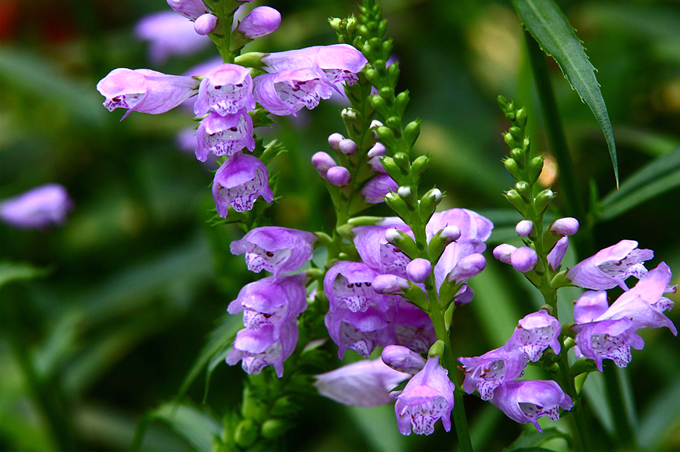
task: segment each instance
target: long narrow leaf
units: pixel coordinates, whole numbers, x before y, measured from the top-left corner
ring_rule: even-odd
[[[580,40],[576,35],[575,31],[556,3],[552,0],[513,0],[514,5],[525,27],[537,41],[544,52],[555,59],[566,78],[579,95],[582,101],[586,103],[592,111],[605,136],[613,166],[617,184],[619,180],[617,154],[613,131],[604,99],[601,93],[600,86],[595,75],[596,70],[590,61]]]

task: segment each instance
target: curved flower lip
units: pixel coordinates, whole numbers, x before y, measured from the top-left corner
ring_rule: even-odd
[[[12,198],[7,199],[0,203],[0,219],[10,225],[24,229],[38,229],[54,225],[63,224],[69,211],[73,210],[73,203],[64,187],[55,183],[50,183],[32,189]]]
[[[434,213],[426,226],[426,233],[429,240],[439,231],[450,225],[454,225],[459,227],[461,231],[461,235],[458,241],[468,241],[472,240],[485,241],[489,238],[494,227],[491,221],[473,211],[466,209],[455,208]]]
[[[191,20],[195,20],[200,16],[204,14],[209,12],[202,0],[167,0],[168,5],[175,11],[185,17]]]
[[[508,342],[517,346],[520,350],[526,354],[530,361],[537,362],[544,350],[549,347],[558,355],[561,349],[561,344],[559,340],[559,335],[561,331],[561,324],[556,318],[550,315],[546,311],[543,310],[529,314],[518,321],[518,325],[515,329],[511,338]]]
[[[366,202],[369,204],[379,204],[385,201],[384,196],[391,192],[397,191],[398,185],[389,174],[381,173],[369,180],[362,188],[361,193],[364,197]]]
[[[493,396],[493,392],[497,387],[506,385],[510,381],[520,377],[526,366],[528,359],[527,355],[515,347],[511,342],[502,347],[490,351],[480,356],[474,357],[461,357],[457,359],[465,369],[465,377],[463,388],[467,394],[472,394],[476,388],[479,392],[482,400],[490,400]]]
[[[603,359],[613,359],[618,367],[625,367],[630,360],[630,347],[640,351],[644,346],[644,340],[636,333],[634,324],[629,318],[602,320],[575,325],[571,328],[577,333],[575,340],[582,355],[595,361],[599,371],[603,371]],[[600,338],[593,345],[593,337]]]
[[[637,249],[637,241],[623,240],[617,244],[601,250],[594,255],[582,261],[569,270],[566,275],[574,285],[588,289],[597,290],[605,290],[618,286],[627,291],[628,287],[623,281],[633,275],[641,276],[645,272],[642,262],[653,259],[653,251],[646,249]]]
[[[326,76],[317,69],[311,68],[302,68],[300,69],[288,70],[275,73],[259,75],[254,80],[254,94],[259,103],[270,112],[280,116],[291,115],[296,116],[298,111],[305,107],[312,109],[318,105],[319,99],[327,99],[332,96],[334,85],[328,80]],[[283,91],[277,88],[277,84],[288,87],[292,93],[286,98],[289,102],[284,101],[282,97]],[[302,91],[301,85],[310,86],[312,91]]]
[[[266,66],[266,70],[271,73],[296,69],[317,67],[323,70],[331,70],[336,69],[345,70],[354,73],[358,73],[363,69],[367,62],[363,54],[353,47],[347,44],[337,44],[326,46],[316,46],[294,50],[267,54],[262,60]]]
[[[403,277],[406,277],[405,269],[410,259],[404,254],[394,245],[387,242],[386,235],[387,231],[394,228],[406,233],[410,233],[410,228],[404,224],[394,224],[396,225],[377,226],[358,226],[353,228],[354,240],[354,244],[363,262],[370,267],[378,272],[386,274],[392,274]]]
[[[329,301],[330,309],[347,308],[354,312],[367,310],[372,303],[384,312],[387,308],[387,299],[382,295],[376,293],[372,288],[373,281],[379,274],[363,263],[346,261],[339,261],[333,265],[324,278],[324,291]]]
[[[196,145],[195,154],[197,159],[202,162],[206,161],[209,153],[219,156],[228,156],[247,148],[250,152],[254,151],[256,143],[252,135],[253,131],[252,117],[243,109],[235,114],[229,114],[222,116],[214,112],[210,112],[202,121],[196,133]]]
[[[332,309],[324,316],[324,323],[332,340],[338,345],[338,358],[342,359],[347,348],[352,349],[364,357],[368,357],[377,346],[385,345],[392,341],[388,329],[390,321],[386,313],[370,305],[366,311],[353,312],[348,309],[340,308]]]
[[[273,193],[268,185],[268,172],[266,167],[258,158],[238,152],[231,156],[217,171],[213,182],[212,191],[218,214],[223,218],[227,218],[228,208],[231,204],[236,211],[244,211],[252,209],[253,204],[260,195],[267,202],[273,202]]]
[[[123,119],[133,111],[151,114],[159,114],[164,113],[174,108],[195,94],[199,81],[191,77],[167,75],[162,73],[146,69],[131,70],[124,68],[119,68],[113,70],[97,84],[97,89],[106,99],[104,106],[111,111],[117,108],[129,108]]]
[[[306,277],[303,273],[291,276],[275,278],[271,277],[264,278],[244,286],[239,293],[237,299],[230,303],[227,310],[232,316],[246,309],[263,314],[270,315],[276,331],[282,324],[295,319],[307,308],[307,302],[305,286]],[[277,316],[278,312],[282,314]]]
[[[390,391],[404,380],[410,377],[410,375],[393,369],[384,364],[381,360],[364,360],[343,366],[335,370],[315,376],[316,380],[314,384],[320,394],[344,405],[369,407],[383,405],[393,402],[395,394]]]
[[[585,291],[575,303],[574,308],[574,321],[578,324],[593,322],[606,312],[609,307],[606,291]]]
[[[243,369],[250,374],[259,374],[265,366],[272,365],[275,369],[277,376],[282,379],[284,369],[283,363],[293,352],[297,343],[299,334],[297,321],[293,320],[283,324],[277,332],[273,325],[266,325],[256,330],[243,329],[238,332],[232,347],[226,357],[227,364],[234,365],[241,359]]]
[[[255,101],[252,93],[253,89],[253,81],[248,69],[235,64],[223,63],[206,74],[200,83],[197,99],[194,108],[195,115],[200,117],[211,111],[215,111],[222,116],[235,113],[242,108],[249,111],[255,109]]]

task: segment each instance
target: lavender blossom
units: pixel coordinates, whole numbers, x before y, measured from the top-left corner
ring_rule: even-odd
[[[424,366],[426,362],[421,355],[404,346],[396,345],[388,345],[382,350],[381,358],[384,363],[392,369],[412,375],[417,374]]]
[[[232,254],[239,255],[245,254],[246,262],[249,270],[258,273],[264,269],[275,276],[296,271],[312,258],[313,245],[317,238],[314,234],[304,231],[274,226],[266,226],[253,229],[246,234],[242,239],[232,242],[230,247]]]
[[[428,314],[399,296],[395,305],[391,311],[393,314],[392,320],[393,338],[393,343],[407,347],[417,353],[427,353],[431,346],[437,339],[433,324]]]
[[[543,432],[537,420],[544,415],[555,421],[559,420],[559,408],[570,411],[574,404],[571,399],[560,387],[555,381],[515,381],[508,382],[506,386],[499,387],[494,393],[491,403],[499,408],[509,417],[519,423],[532,423],[538,431]]]
[[[268,172],[266,167],[261,161],[254,157],[240,153],[235,153],[217,171],[213,182],[212,191],[218,213],[222,218],[226,218],[228,214],[228,207],[232,206],[235,211],[240,212],[251,210],[256,199],[261,195],[266,202],[273,202],[273,194],[268,185]]]
[[[236,113],[243,108],[249,111],[255,108],[255,101],[253,95],[253,81],[247,68],[238,65],[225,63],[209,71],[201,81],[194,109],[196,116],[203,116],[212,110],[222,116]]]
[[[197,141],[197,146],[195,152],[197,159],[202,162],[206,162],[209,152],[216,156],[230,156],[246,147],[251,153],[255,148],[255,141],[253,137],[253,124],[252,119],[245,109],[243,109],[234,114],[220,115],[214,112],[210,112],[202,121],[196,133]]]
[[[473,253],[459,260],[447,276],[447,282],[466,283],[468,280],[482,272],[486,266],[486,261],[483,255],[478,253]]]
[[[195,32],[199,35],[207,35],[211,33],[216,28],[218,20],[217,16],[207,13],[200,16],[195,20],[194,24],[194,28]]]
[[[380,359],[375,360],[364,360],[343,366],[335,370],[320,375],[316,375],[314,385],[320,394],[344,405],[370,407],[391,403],[396,396],[390,391],[406,379],[409,378],[409,374],[395,370],[385,365]]]
[[[565,235],[559,239],[547,256],[547,261],[550,267],[553,271],[557,271],[559,268],[563,259],[566,254],[569,245],[569,241],[568,236]]]
[[[23,229],[41,229],[53,225],[63,224],[69,211],[73,209],[73,203],[66,190],[62,185],[52,183],[36,187],[15,197],[7,199],[0,203],[0,219],[10,225]]]
[[[320,100],[330,98],[333,92],[333,86],[328,80],[318,69],[306,68],[302,69],[290,70],[257,76],[254,81],[255,85],[254,92],[258,102],[271,113],[279,116],[294,115],[304,107],[311,110],[318,106]]]
[[[325,315],[324,322],[331,338],[338,346],[338,358],[342,359],[346,349],[355,350],[361,356],[367,358],[377,346],[386,345],[390,342],[389,319],[386,313],[370,305],[365,311],[353,312],[347,309],[341,308],[332,309]]]
[[[524,246],[517,249],[511,254],[510,258],[510,262],[514,269],[519,272],[524,273],[530,271],[534,268],[538,261],[538,255],[534,249],[526,246]]]
[[[277,333],[273,325],[265,325],[255,330],[251,329],[243,329],[238,332],[232,348],[228,353],[226,357],[227,364],[234,365],[241,360],[243,370],[249,374],[259,374],[265,366],[271,365],[275,368],[276,374],[281,379],[283,375],[283,363],[294,351],[299,335],[297,321],[293,320],[282,325]]]
[[[533,229],[533,223],[529,220],[523,220],[519,222],[518,222],[515,229],[518,236],[523,237],[527,237],[532,233]]]
[[[345,139],[344,136],[339,133],[332,133],[328,138],[328,143],[331,148],[335,150],[339,150],[339,143],[343,140]]]
[[[324,277],[324,291],[329,301],[331,311],[342,308],[355,312],[365,312],[372,303],[382,311],[387,310],[388,304],[384,296],[376,293],[372,287],[373,281],[378,274],[364,263],[340,261],[333,265]]]
[[[172,12],[167,11],[152,14],[145,17],[138,22],[134,29],[134,33],[138,39],[149,42],[149,59],[155,64],[163,64],[170,56],[187,56],[195,54],[210,45],[210,38],[197,34],[192,23]]]
[[[209,12],[202,0],[167,0],[168,5],[175,11],[185,17],[191,20],[195,20],[200,16],[204,14]]]
[[[327,173],[330,168],[336,166],[336,162],[330,155],[325,152],[318,152],[313,155],[311,160],[312,164],[320,175],[325,178]]]
[[[410,260],[399,248],[388,241],[386,236],[390,229],[396,229],[403,232],[410,232],[410,228],[399,220],[399,224],[380,226],[358,226],[353,229],[354,237],[354,244],[363,262],[373,269],[382,274],[391,274],[406,278],[406,268]]]
[[[277,30],[281,23],[281,15],[276,9],[266,6],[255,7],[238,25],[238,30],[245,35],[245,37],[252,40],[272,33]]]
[[[390,295],[394,295],[401,294],[402,292],[410,287],[409,281],[399,276],[388,274],[378,275],[373,281],[372,287],[375,292],[379,294]]]
[[[348,184],[350,180],[350,173],[348,169],[344,167],[340,166],[333,166],[327,170],[326,175],[325,175],[328,182],[335,186],[344,186]]]
[[[558,340],[561,329],[560,322],[554,317],[550,315],[543,310],[529,314],[520,320],[509,342],[514,344],[521,351],[525,354],[531,362],[537,362],[544,350],[551,347],[555,354],[559,354],[561,349],[560,341]]]
[[[565,236],[573,235],[577,233],[579,229],[579,223],[577,219],[572,217],[565,217],[557,220],[552,223],[549,230],[554,233],[558,235]]]
[[[511,262],[511,256],[513,252],[518,248],[514,246],[509,244],[502,244],[493,249],[493,253],[494,257],[501,262],[508,264],[512,263]]]
[[[174,108],[195,94],[199,83],[196,79],[189,77],[168,75],[146,69],[133,70],[122,68],[113,70],[97,84],[97,89],[106,99],[104,106],[110,111],[119,108],[130,109],[123,117],[124,118],[133,111],[152,114],[159,114],[164,113]]]
[[[637,249],[637,241],[623,240],[617,244],[604,249],[592,256],[582,261],[569,270],[566,275],[574,285],[587,289],[600,290],[610,289],[618,285],[625,290],[629,290],[624,281],[632,275],[639,279],[647,272],[642,262],[652,259],[654,251],[646,249]]]
[[[577,357],[584,356],[595,361],[598,370],[603,371],[603,359],[612,359],[618,367],[625,367],[632,360],[631,347],[638,350],[644,348],[644,341],[636,332],[632,321],[628,317],[615,320],[601,320],[588,323],[578,324],[572,327],[576,334],[575,341],[578,346]]]
[[[526,354],[509,342],[509,343],[500,348],[492,350],[480,356],[468,358],[464,357],[458,358],[464,368],[465,376],[463,387],[466,393],[471,394],[477,389],[482,399],[487,401],[492,398],[496,388],[501,387],[518,378],[523,374],[528,359]]]
[[[424,368],[411,379],[397,399],[395,406],[398,428],[401,434],[410,435],[412,427],[414,433],[420,435],[431,435],[434,431],[434,424],[441,418],[444,429],[448,432],[451,428],[450,416],[454,403],[454,385],[448,377],[448,372],[439,363],[439,357],[434,356],[429,358]]]
[[[398,184],[387,174],[378,174],[366,183],[362,189],[361,192],[368,204],[379,204],[384,202],[384,196],[391,192],[398,190]]]
[[[408,264],[406,269],[408,277],[412,281],[416,283],[424,283],[427,278],[431,273],[432,269],[432,266],[429,260],[420,258],[416,258]]]
[[[279,334],[281,326],[297,318],[307,307],[306,291],[305,287],[306,277],[302,274],[285,277],[267,277],[244,286],[239,293],[237,299],[231,302],[228,308],[228,312],[233,315],[244,310],[244,326],[249,329],[255,330],[268,325],[274,326],[275,335]]]

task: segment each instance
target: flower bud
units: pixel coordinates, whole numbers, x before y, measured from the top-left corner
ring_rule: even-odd
[[[526,207],[524,201],[520,195],[516,190],[512,189],[504,193],[505,198],[521,213],[524,214],[526,211]]]
[[[412,164],[412,174],[417,174],[415,175],[421,176],[429,167],[431,160],[429,156],[425,155],[421,155],[414,160]]]
[[[572,235],[577,233],[579,229],[579,223],[577,219],[572,217],[565,217],[554,221],[550,227],[550,231],[556,234],[561,236],[565,236]]]
[[[523,168],[524,155],[524,151],[520,148],[516,147],[510,150],[510,154],[512,158],[516,161],[519,168]]]
[[[431,272],[432,268],[430,261],[420,258],[418,258],[413,260],[407,265],[406,270],[408,276],[410,280],[416,283],[423,283],[427,279]]]
[[[428,217],[433,214],[437,206],[442,198],[442,191],[436,188],[433,188],[423,195],[420,201],[420,215]]]
[[[386,149],[384,145],[383,144],[378,142],[368,151],[367,155],[370,159],[371,158],[382,156],[386,153]]]
[[[506,169],[515,179],[520,180],[522,179],[522,175],[516,160],[512,158],[508,158],[502,161]]]
[[[338,146],[340,152],[347,155],[356,153],[357,147],[357,146],[355,142],[350,139],[345,139],[341,140]]]
[[[529,220],[523,220],[519,222],[518,222],[515,229],[518,236],[523,237],[527,237],[532,233],[533,229],[533,223]]]
[[[241,22],[238,27],[239,31],[244,34],[246,38],[253,39],[267,35],[275,31],[281,25],[281,15],[276,9],[266,6],[260,6],[253,9]]]
[[[377,276],[373,281],[372,286],[374,291],[379,294],[383,294],[392,295],[399,294],[410,287],[410,283],[405,279],[395,275],[386,274]]]
[[[509,244],[501,244],[496,247],[493,251],[494,257],[501,262],[508,264],[512,263],[511,262],[511,256],[513,252],[518,249],[514,246]]]
[[[412,194],[411,188],[407,186],[400,186],[397,191],[398,195],[403,199],[408,199]]]
[[[351,108],[345,108],[341,111],[341,115],[343,119],[349,121],[353,121],[357,120],[359,116],[357,111]]]
[[[383,350],[381,357],[382,360],[386,365],[395,370],[413,375],[419,372],[425,366],[425,360],[418,354],[406,347],[398,345],[388,345]]]
[[[420,128],[421,120],[414,120],[407,124],[404,130],[404,137],[407,143],[411,146],[413,146],[417,139],[420,134]]]
[[[276,438],[280,436],[284,433],[291,427],[290,423],[285,421],[282,419],[268,419],[262,424],[261,431],[263,437],[268,439],[272,439]]]
[[[332,133],[328,138],[328,143],[331,148],[335,150],[339,150],[339,143],[343,140],[345,139],[344,136],[339,133]]]
[[[332,157],[328,154],[324,152],[318,152],[313,155],[311,160],[312,164],[319,173],[324,177],[330,168],[336,166],[336,163]]]
[[[257,438],[257,428],[251,419],[241,420],[236,429],[235,436],[235,440],[238,446],[245,448],[250,446],[254,443]]]
[[[486,261],[483,255],[478,253],[476,253],[465,257],[459,261],[447,277],[447,281],[451,282],[462,283],[477,275],[483,271],[486,265]]]
[[[527,182],[523,181],[520,181],[516,182],[515,187],[516,191],[525,199],[530,201],[531,195],[531,187]]]
[[[458,226],[454,225],[449,225],[444,228],[440,233],[440,237],[448,241],[452,242],[458,240],[462,234],[461,230]]]
[[[214,14],[207,13],[200,16],[195,20],[194,25],[194,29],[197,34],[202,35],[207,35],[212,32],[215,28],[217,24],[218,19]]]
[[[532,159],[529,163],[528,167],[529,171],[529,182],[533,184],[537,181],[542,171],[545,159],[544,156],[537,156]]]
[[[326,174],[326,179],[332,184],[336,186],[342,186],[347,185],[350,179],[350,174],[348,169],[344,167],[340,166],[334,166],[329,168]]]
[[[538,261],[538,255],[534,249],[526,246],[524,246],[517,249],[511,254],[510,258],[510,262],[514,269],[522,273],[526,273],[534,268]]]
[[[549,189],[546,189],[540,192],[539,192],[535,199],[535,205],[536,213],[542,213],[548,206],[551,201],[555,196],[553,191]]]
[[[400,231],[396,228],[391,228],[386,231],[385,237],[388,242],[393,244],[401,238],[401,231]]]

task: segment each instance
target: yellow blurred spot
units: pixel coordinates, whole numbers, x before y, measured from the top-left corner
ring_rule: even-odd
[[[556,161],[554,157],[550,154],[546,154],[544,163],[542,171],[539,177],[538,182],[541,187],[546,188],[552,186],[557,178],[558,174],[558,169]]]

